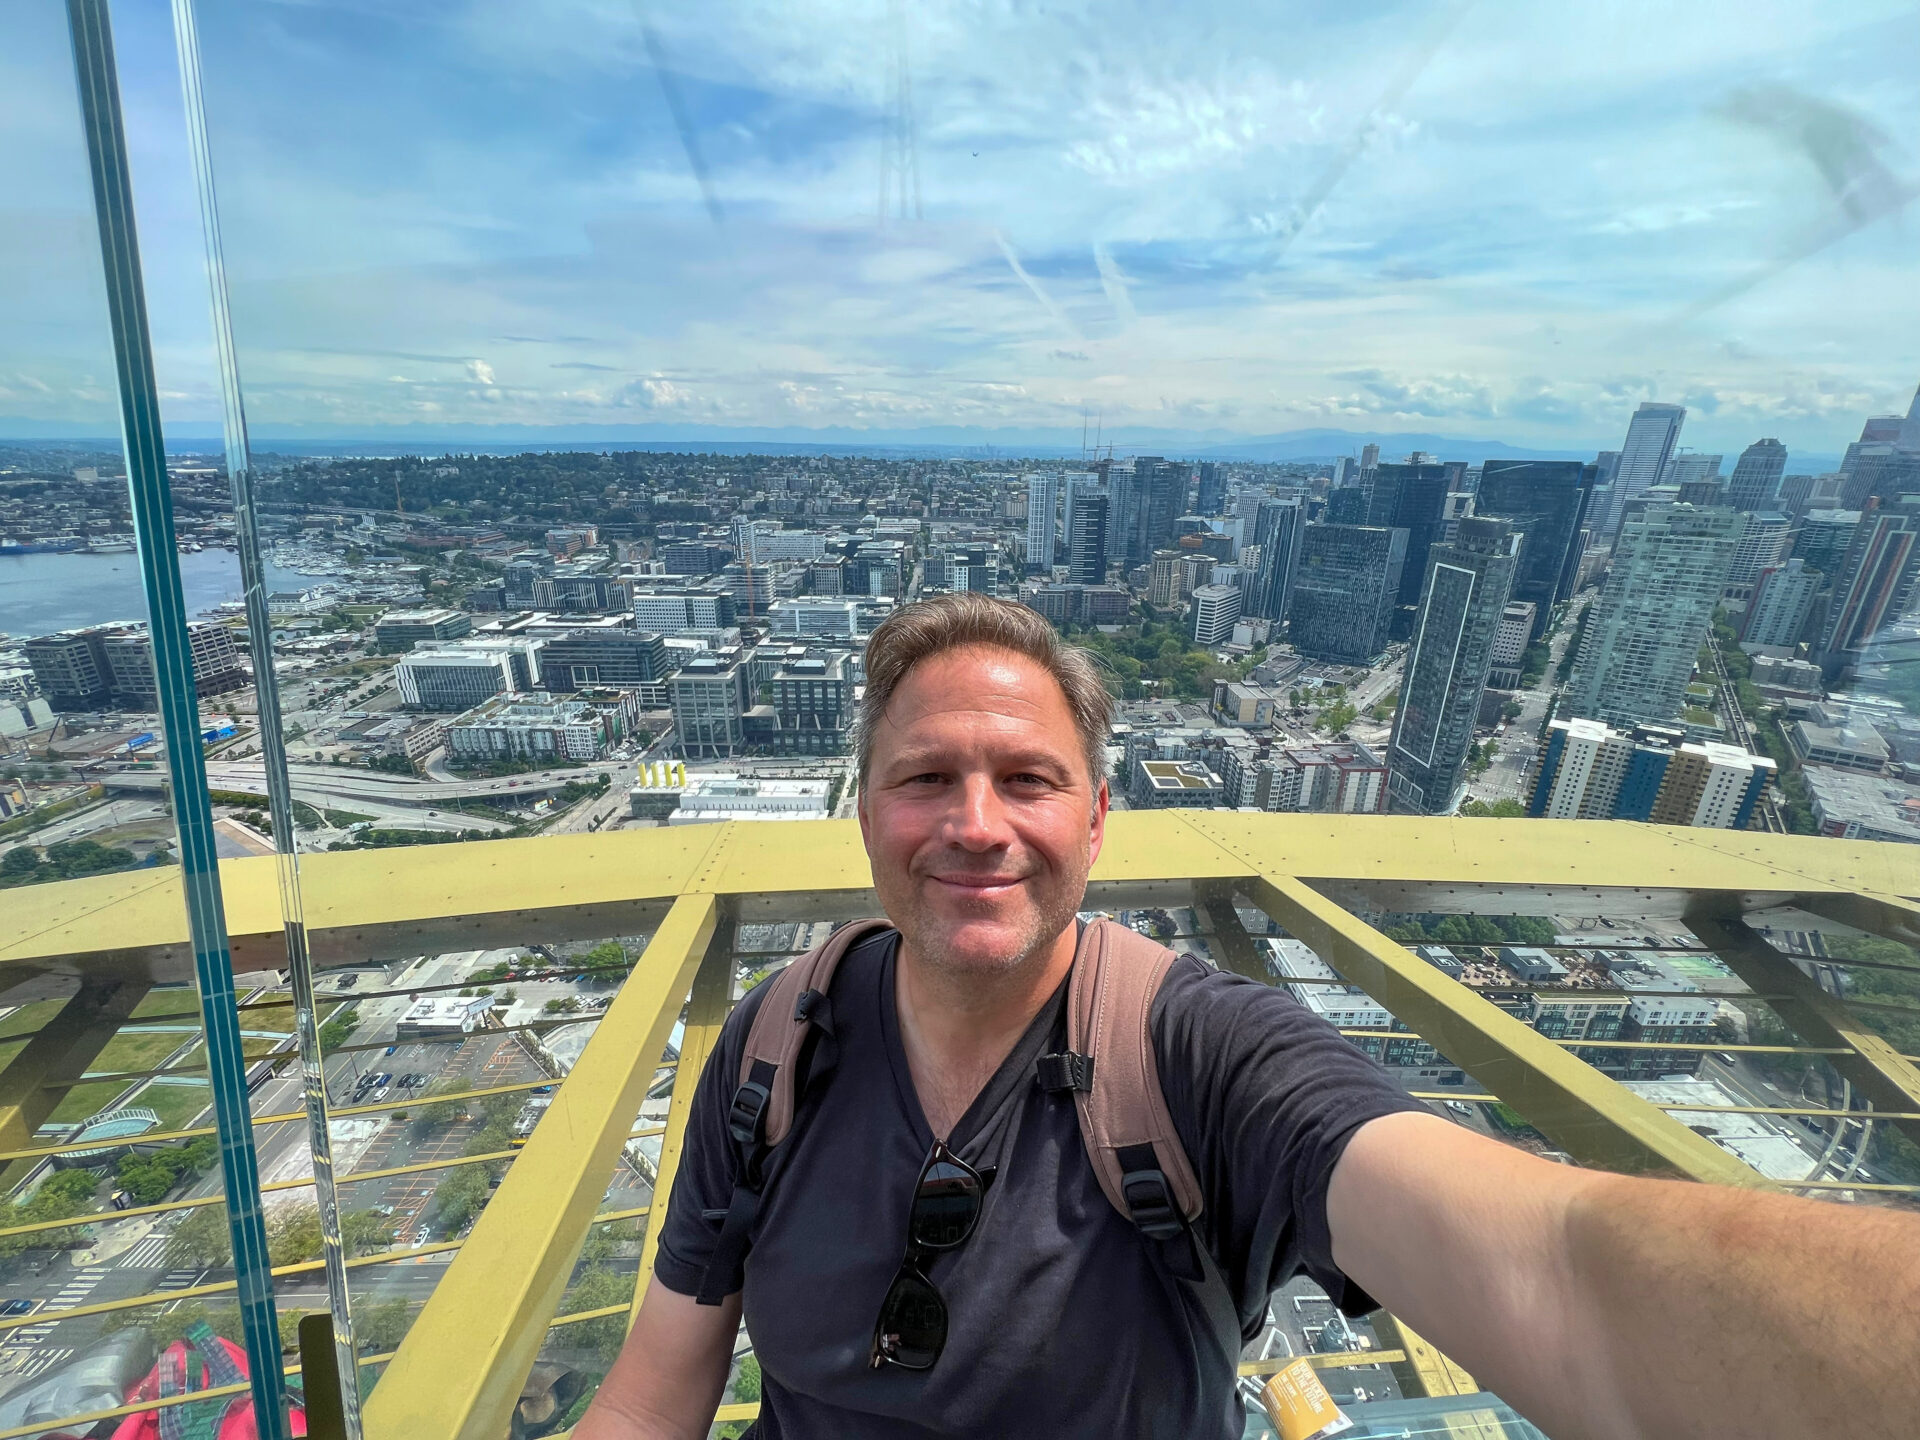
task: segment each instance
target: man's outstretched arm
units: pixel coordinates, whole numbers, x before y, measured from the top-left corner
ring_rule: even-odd
[[[666,1288],[655,1277],[650,1283],[639,1314],[625,1344],[573,1436],[573,1440],[705,1440],[727,1380],[741,1312],[741,1295],[736,1293],[718,1306],[699,1306],[693,1298]]]
[[[1858,1440],[1910,1440],[1920,1388],[1920,1215],[1681,1182],[1638,1179],[1553,1164],[1429,1115],[1401,1113],[1373,1120],[1355,1134],[1332,1175],[1327,1206],[1335,1259],[1345,1273],[1557,1440],[1796,1440],[1827,1434]]]

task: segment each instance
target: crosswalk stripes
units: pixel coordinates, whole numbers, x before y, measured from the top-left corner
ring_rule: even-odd
[[[157,1268],[162,1263],[169,1236],[162,1234],[152,1234],[143,1238],[118,1258],[118,1265],[122,1268]]]
[[[202,1272],[192,1268],[172,1270],[166,1273],[154,1287],[155,1292],[180,1290],[192,1287],[198,1280]]]
[[[76,1353],[73,1348],[52,1347],[38,1350],[26,1360],[18,1372],[18,1384],[34,1378],[71,1358]]]

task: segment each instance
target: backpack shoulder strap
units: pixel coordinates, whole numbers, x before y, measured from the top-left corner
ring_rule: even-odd
[[[1128,928],[1103,919],[1088,925],[1079,944],[1069,985],[1066,1057],[1043,1057],[1042,1083],[1053,1087],[1044,1068],[1049,1060],[1066,1059],[1086,1151],[1106,1195],[1115,1208],[1151,1238],[1168,1240],[1203,1212],[1202,1192],[1168,1110],[1159,1079],[1150,1022],[1153,1000],[1177,955]]]
[[[839,962],[856,943],[891,924],[884,919],[866,919],[842,925],[824,943],[794,960],[773,979],[751,1026],[743,1052],[730,1127],[742,1117],[743,1096],[763,1120],[760,1137],[769,1148],[780,1143],[790,1130],[797,1101],[795,1090],[795,1065],[829,992]],[[737,1133],[735,1139],[750,1143]]]
[[[872,919],[849,923],[836,930],[825,943],[794,960],[770,982],[749,1029],[727,1122],[728,1135],[739,1149],[737,1178],[696,1298],[700,1304],[716,1305],[743,1285],[745,1263],[765,1181],[765,1162],[771,1150],[790,1135],[797,1102],[797,1074],[806,1041],[816,1028],[830,1028],[829,990],[839,963],[853,945],[891,923]]]

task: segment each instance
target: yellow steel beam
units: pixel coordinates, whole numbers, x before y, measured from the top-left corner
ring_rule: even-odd
[[[1828,1063],[1877,1109],[1904,1114],[1920,1108],[1920,1068],[1903,1058],[1897,1047],[1868,1026],[1847,1007],[1740,919],[1699,912],[1688,919],[1689,926],[1743,982],[1753,989],[1777,991],[1786,996],[1771,1007],[1791,1030],[1817,1047],[1845,1047],[1843,1053],[1827,1055]],[[1920,1121],[1888,1119],[1911,1139],[1920,1144]]]
[[[491,1440],[503,1432],[555,1311],[619,1150],[626,1140],[701,958],[714,936],[720,901],[708,892],[677,898],[551,1105],[400,1348],[365,1409],[367,1434],[382,1440]]]
[[[150,987],[142,975],[89,977],[50,1020],[18,1050],[0,1073],[0,1150],[22,1149],[127,1020]]]
[[[1110,817],[1107,845],[1093,876],[1096,888],[1160,886],[1181,894],[1192,880],[1240,880],[1254,868],[1302,876],[1335,894],[1345,885],[1376,894],[1418,889],[1427,910],[1511,908],[1524,893],[1592,903],[1594,913],[1676,913],[1675,897],[1704,890],[1739,896],[1745,910],[1861,893],[1891,904],[1920,890],[1920,856],[1902,845],[1607,822],[1512,821],[1201,812],[1127,812]],[[741,896],[742,917],[824,918],[872,911],[871,878],[855,821],[820,821],[775,826],[680,827],[313,855],[302,860],[310,936],[319,965],[484,947],[535,931],[559,939],[593,939],[648,929],[674,896],[695,889]],[[138,969],[156,980],[187,979],[192,969],[177,873],[141,871],[16,889],[0,919],[0,992],[52,972]],[[237,970],[263,970],[285,964],[273,857],[222,861],[221,874]]]
[[[666,1222],[673,1186],[683,1149],[685,1130],[702,1073],[717,1042],[732,1002],[734,962],[731,955],[732,923],[722,923],[716,930],[694,979],[683,1026],[679,1061],[654,1185],[652,1205],[644,1235],[634,1294],[629,1304],[628,1329],[635,1323],[647,1292],[661,1234]]]
[[[1794,907],[1826,919],[1909,946],[1920,947],[1920,904],[1890,896],[1826,892],[1796,895],[1793,900]],[[1920,890],[1920,876],[1910,877],[1909,890]]]
[[[1403,1359],[1393,1364],[1393,1368],[1404,1393],[1414,1396],[1441,1398],[1480,1393],[1472,1376],[1397,1316],[1383,1312],[1375,1318],[1375,1330],[1387,1332],[1382,1338],[1390,1341],[1397,1334]]]
[[[1310,886],[1288,876],[1266,876],[1249,884],[1249,894],[1263,910],[1310,946],[1347,981],[1359,986],[1581,1162],[1624,1172],[1667,1172],[1720,1183],[1748,1186],[1765,1184],[1762,1177],[1733,1156],[1460,984],[1355,917]]]
[[[1234,908],[1231,886],[1224,882],[1206,882],[1196,887],[1196,908],[1213,932],[1209,944],[1225,962],[1224,967],[1250,979],[1270,984],[1270,973],[1254,940],[1244,928]]]

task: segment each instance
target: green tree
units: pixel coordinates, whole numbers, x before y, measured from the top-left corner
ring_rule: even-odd
[[[489,1194],[489,1177],[484,1166],[470,1165],[456,1168],[435,1188],[433,1205],[436,1220],[448,1234],[456,1233],[470,1223],[485,1205]]]
[[[164,1255],[165,1264],[170,1268],[187,1268],[202,1269],[225,1266],[232,1262],[227,1218],[223,1206],[216,1203],[191,1210],[178,1224],[166,1244]]]
[[[624,1307],[632,1298],[633,1280],[597,1266],[586,1270],[574,1284],[559,1307],[559,1314],[569,1315],[616,1306]],[[610,1365],[625,1342],[627,1317],[624,1308],[615,1313],[566,1327],[568,1344],[592,1353],[604,1363]]]
[[[354,1318],[355,1339],[361,1350],[371,1353],[385,1353],[397,1349],[411,1325],[414,1309],[404,1297],[366,1305]]]

